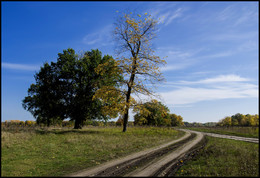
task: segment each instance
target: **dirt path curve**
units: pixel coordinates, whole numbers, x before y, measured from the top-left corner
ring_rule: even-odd
[[[199,132],[200,133],[201,133],[205,135],[215,137],[222,138],[231,139],[250,142],[256,143],[259,143],[259,139],[257,138],[240,137],[236,136],[226,135],[217,134],[213,133]],[[198,133],[198,131],[194,131],[186,129],[178,129],[184,131],[189,131],[193,133]]]
[[[80,171],[79,172],[68,175],[65,177],[73,177],[90,176],[94,176],[105,170],[118,165],[126,163],[132,160],[136,159],[145,155],[148,155],[159,150],[167,147],[174,144],[175,143],[180,142],[186,139],[191,136],[191,132],[189,131],[183,131],[186,132],[184,136],[176,140],[174,140],[165,144],[149,149],[132,154],[125,157],[110,161],[98,166]]]
[[[138,177],[151,176],[155,175],[160,169],[161,173],[158,174],[162,176],[163,176],[163,172],[168,172],[166,171],[162,171],[161,167],[162,168],[165,170],[166,170],[172,166],[170,165],[169,164],[166,168],[166,165],[174,160],[175,160],[183,155],[193,147],[200,142],[203,138],[203,134],[198,132],[194,132],[192,133],[196,133],[196,137],[192,140],[184,144],[180,147],[172,152],[166,156],[165,156],[158,160],[150,162],[151,163],[147,164],[143,167],[142,167],[127,175],[128,176]],[[188,130],[184,130],[184,131],[189,132]]]
[[[239,140],[257,143],[259,143],[259,139],[255,138],[249,138],[217,134],[209,133],[194,131],[186,129],[177,129],[185,132],[184,136],[176,140],[174,140],[165,144],[129,155],[125,157],[110,161],[98,166],[91,168],[86,169],[66,176],[67,177],[83,177],[102,176],[106,177],[115,176],[141,177],[148,176],[159,176],[157,177],[165,176],[174,175],[174,171],[178,170],[178,165],[182,164],[184,160],[193,155],[200,149],[205,145],[205,139],[204,135],[223,138]]]

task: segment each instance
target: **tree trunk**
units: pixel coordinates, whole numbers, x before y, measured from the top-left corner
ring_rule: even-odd
[[[47,127],[50,127],[50,120],[51,119],[47,118]]]
[[[75,119],[74,129],[82,129],[81,122],[81,120],[79,119]]]
[[[132,63],[133,68],[131,74],[130,81],[129,79],[128,89],[126,97],[126,107],[124,112],[123,125],[123,132],[127,132],[126,131],[128,120],[129,111],[130,103],[130,97],[133,84],[135,76],[136,68],[136,58],[134,54],[133,57],[134,55],[133,65]]]
[[[126,97],[126,105],[124,113],[123,124],[123,132],[126,132],[127,125],[128,121],[129,109],[129,103],[130,105],[129,101],[130,103],[129,99],[130,101],[131,89],[133,88],[129,87],[128,86],[128,91]]]
[[[123,120],[123,132],[126,132],[127,128],[128,118],[128,110],[130,109],[126,109]]]
[[[129,106],[128,108],[129,104],[129,99],[127,96],[126,107],[124,112],[123,123],[123,132],[126,132],[127,128],[126,130],[128,121],[129,110]],[[130,94],[129,92],[129,96],[130,98]]]

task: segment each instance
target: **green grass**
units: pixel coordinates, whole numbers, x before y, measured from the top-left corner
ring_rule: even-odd
[[[189,161],[182,167],[177,171],[176,176],[197,176],[195,177],[204,176],[211,176],[232,177],[230,176],[238,177],[242,176],[251,177],[251,176],[255,177],[259,176],[259,144],[240,141],[210,137],[207,136],[208,142],[205,147],[194,160]]]
[[[213,133],[219,134],[230,135],[244,137],[259,138],[259,127],[181,127],[183,128],[192,130],[197,131]]]
[[[1,176],[59,176],[66,175],[73,172],[100,164],[106,161],[127,155],[131,153],[155,146],[180,137],[185,133],[169,128],[157,128],[151,127],[143,128],[129,127],[127,132],[123,133],[121,127],[91,127],[80,130],[67,129],[45,130],[38,130],[10,132],[6,131],[1,131]]]

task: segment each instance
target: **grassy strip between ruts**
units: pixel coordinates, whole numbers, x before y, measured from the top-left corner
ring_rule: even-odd
[[[155,146],[181,137],[184,133],[175,130],[171,128],[159,128],[151,127],[143,128],[129,127],[127,132],[123,133],[121,127],[92,127],[79,130],[68,129],[24,132],[20,131],[16,133],[6,131],[2,131],[1,136],[1,146],[2,150],[1,154],[1,176],[61,176],[103,163],[103,162],[127,155],[131,153]]]
[[[197,131],[212,133],[228,135],[244,137],[259,138],[259,127],[183,127],[181,128]]]
[[[238,177],[242,176],[249,177],[253,176],[254,177],[259,177],[259,144],[240,141],[218,138],[211,137],[207,137],[208,141],[205,147],[196,157],[196,158],[185,163],[177,172],[174,176],[181,177],[193,176],[200,177],[211,176],[215,177],[219,176],[224,177]]]

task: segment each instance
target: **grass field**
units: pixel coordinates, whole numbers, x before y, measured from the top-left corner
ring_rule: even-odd
[[[39,129],[28,128],[10,129],[6,128],[1,130],[1,176],[62,176],[90,167],[95,166],[110,160],[114,159],[161,144],[180,137],[185,133],[179,132],[171,128],[147,127],[129,127],[127,132],[123,133],[121,127],[88,127],[81,130],[77,130],[66,128]],[[259,148],[258,144],[232,140],[208,137],[208,142],[205,147],[200,153],[195,160],[188,161],[178,172],[176,176],[257,176],[259,173]],[[258,134],[258,129],[252,128],[228,128],[217,128],[190,128],[188,129],[224,134],[228,134],[241,136]]]
[[[183,127],[183,128],[192,130],[197,131],[213,133],[219,134],[230,135],[244,137],[259,138],[259,127]]]
[[[90,127],[79,130],[68,129],[36,130],[32,130],[11,132],[2,130],[1,137],[1,155],[1,176],[62,176],[82,169],[100,164],[106,161],[111,160],[138,151],[158,145],[180,137],[184,134],[171,128],[164,128],[146,127],[148,128],[129,127],[127,132],[123,133],[121,127]]]
[[[207,137],[208,141],[207,145],[205,147],[194,160],[190,160],[183,166],[177,172],[176,176],[180,177],[184,176],[185,177],[189,176],[202,177],[208,176],[215,177],[221,176],[222,177],[257,177],[259,176],[259,144],[240,141],[210,137]]]

